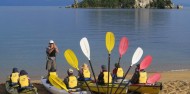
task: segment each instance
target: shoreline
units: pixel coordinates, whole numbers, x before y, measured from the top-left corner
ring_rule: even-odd
[[[181,70],[174,70],[176,71],[160,72],[161,76],[161,80],[160,78],[159,82],[162,82],[163,86],[163,89],[160,94],[172,94],[170,93],[174,94],[172,93],[179,94],[190,94],[190,70],[185,70],[187,71]],[[40,94],[52,94],[48,92],[41,83],[40,80],[33,80],[31,81],[36,88],[37,86],[38,92]],[[1,90],[0,88],[0,94],[6,94],[6,92],[4,84],[5,83],[1,83],[0,86]],[[154,72],[150,73],[149,71],[148,76],[148,77],[153,74],[154,74]],[[130,74],[126,77],[129,78],[133,75],[131,74]]]

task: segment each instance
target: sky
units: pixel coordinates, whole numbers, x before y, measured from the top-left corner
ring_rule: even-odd
[[[0,0],[0,6],[65,6],[70,5],[75,1],[73,0]],[[172,0],[175,5],[180,4],[184,6],[190,6],[190,0]]]

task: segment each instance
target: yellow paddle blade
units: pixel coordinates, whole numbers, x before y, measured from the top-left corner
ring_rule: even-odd
[[[115,42],[115,38],[113,33],[111,32],[107,32],[106,35],[106,47],[108,51],[108,52],[110,55],[113,48],[114,48]]]
[[[50,78],[48,79],[50,79],[56,84],[52,84],[56,87],[62,88],[68,92],[68,90],[65,84],[62,80],[62,79],[59,78],[59,77],[52,75],[48,77]]]
[[[71,49],[67,49],[64,54],[65,57],[70,66],[71,66],[76,69],[79,70],[78,65],[78,60],[75,54]]]
[[[52,85],[56,88],[61,90],[62,88],[53,80],[51,76],[49,76],[48,80],[50,81],[51,85]]]

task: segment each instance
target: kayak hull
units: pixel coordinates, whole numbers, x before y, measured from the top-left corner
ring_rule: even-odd
[[[41,80],[41,82],[46,89],[53,94],[83,94],[87,94],[87,91],[71,92],[69,93],[65,90],[61,89],[59,89],[57,88],[48,83],[47,84],[47,79],[42,77]]]
[[[18,94],[17,88],[18,90],[18,85],[16,85],[12,87],[10,85],[8,80],[5,84],[6,91],[10,94]]]
[[[88,80],[88,86],[89,86],[91,91],[97,93],[98,91],[97,86],[96,88],[96,83],[92,82],[89,82]],[[105,94],[107,93],[108,87],[107,89],[107,84],[103,85],[98,85],[99,89],[99,92]],[[112,84],[109,84],[109,92],[112,94],[114,94],[118,86],[118,84],[114,84],[112,89],[112,93],[111,90]],[[88,88],[85,83],[82,83],[82,88],[87,90]],[[122,92],[121,94],[126,94],[128,90],[128,88],[125,88]],[[122,88],[119,88],[117,93],[115,94],[119,94],[121,92],[118,92],[122,90]],[[121,87],[124,87],[124,85],[121,85]]]
[[[6,91],[10,94],[39,94],[37,92],[37,88],[34,87],[25,89],[20,92],[18,92],[19,85],[10,86],[10,81],[6,81],[5,85],[6,89]]]
[[[128,87],[129,88],[129,92],[133,92],[136,91],[134,92],[144,93],[155,94],[159,94],[159,93],[162,89],[162,83],[160,82],[158,82],[153,85],[139,84],[133,84]]]
[[[131,84],[126,88],[123,90],[122,94],[125,94],[130,92],[141,93],[157,94],[159,94],[159,93],[162,89],[162,84],[161,82],[157,82],[157,83],[153,85],[139,84]],[[96,86],[96,83],[90,82],[88,82],[89,88],[90,86],[91,91],[96,92],[98,92],[98,90]],[[102,93],[107,93],[107,85],[101,85],[97,86],[99,87],[99,92]],[[109,88],[109,90],[112,94],[115,93],[116,90],[119,84],[116,83],[116,85],[115,83],[112,89],[112,92],[110,91],[112,86],[110,83]],[[118,90],[116,94],[119,94],[122,89],[123,89],[126,84],[127,83],[123,83]],[[83,89],[87,89],[87,87],[83,82],[82,87]]]

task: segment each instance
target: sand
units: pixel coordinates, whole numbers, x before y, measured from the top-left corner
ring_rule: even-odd
[[[163,84],[163,90],[159,93],[162,94],[190,94],[190,71],[172,71],[168,72],[163,72],[161,73],[161,77],[160,82],[164,83]],[[34,86],[38,88],[38,93],[41,94],[52,94],[48,92],[43,86],[40,82],[41,81],[33,81],[31,82],[35,85]],[[1,83],[0,86],[0,94],[6,94],[6,92],[5,88],[4,83]],[[148,75],[152,75],[154,73],[148,73]],[[132,75],[127,76],[129,77]]]

